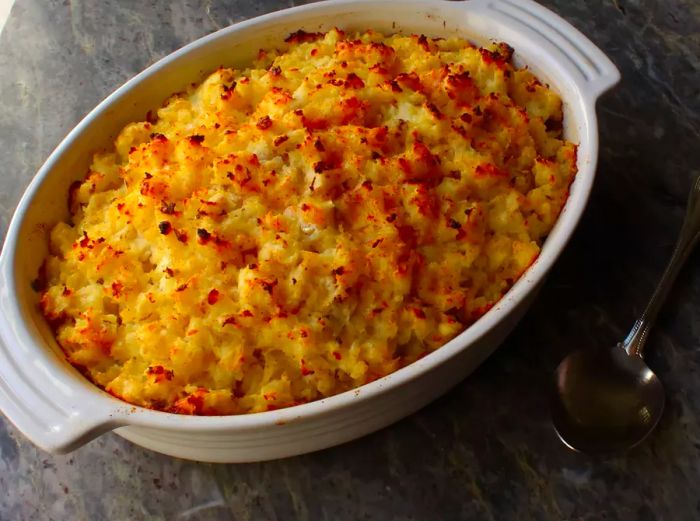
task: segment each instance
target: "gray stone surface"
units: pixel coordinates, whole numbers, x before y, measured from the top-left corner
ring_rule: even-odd
[[[611,343],[621,338],[644,303],[669,254],[682,217],[685,195],[700,167],[700,4],[695,0],[547,0],[542,2],[564,16],[606,50],[623,72],[623,83],[600,103],[601,141],[599,176],[585,219],[524,322],[493,357],[451,393],[409,418],[364,439],[314,454],[270,463],[239,465],[209,465],[178,460],[148,452],[110,433],[67,456],[49,456],[31,445],[0,416],[0,520],[103,520],[142,519],[219,520],[355,519],[700,520],[700,259],[692,256],[651,339],[649,361],[667,385],[669,406],[658,430],[645,445],[623,456],[596,460],[567,451],[556,439],[548,419],[547,386],[555,365],[572,347]],[[191,1],[17,0],[0,41],[0,240],[4,235],[12,210],[29,179],[61,138],[103,97],[147,65],[193,39],[233,22],[287,5],[284,1],[223,0]]]

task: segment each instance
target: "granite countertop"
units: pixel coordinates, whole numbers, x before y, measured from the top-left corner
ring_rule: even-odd
[[[695,254],[682,274],[648,346],[648,362],[664,381],[668,394],[667,409],[659,427],[647,443],[623,456],[597,460],[570,452],[558,442],[548,418],[547,383],[559,360],[573,347],[613,343],[622,338],[644,304],[671,251],[691,182],[700,170],[700,5],[696,0],[542,0],[601,46],[622,70],[623,83],[600,102],[601,148],[598,177],[588,210],[578,230],[530,312],[497,353],[453,391],[416,414],[371,436],[322,452],[275,462],[239,465],[211,465],[179,460],[141,449],[110,433],[67,456],[51,456],[32,446],[0,415],[0,520],[67,520],[138,519],[225,520],[349,519],[700,520],[700,258]],[[0,237],[4,236],[14,206],[32,175],[64,135],[104,96],[151,63],[193,39],[240,20],[289,5],[285,0],[143,1],[17,0],[0,40]]]

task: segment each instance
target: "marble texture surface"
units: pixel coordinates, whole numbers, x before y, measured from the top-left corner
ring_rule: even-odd
[[[588,35],[611,56],[623,72],[623,83],[599,104],[602,146],[598,178],[590,206],[574,238],[527,317],[496,354],[452,392],[411,417],[364,439],[314,454],[269,463],[238,465],[208,465],[174,459],[138,448],[110,433],[67,456],[53,456],[35,449],[0,415],[0,520],[240,520],[337,519],[414,520],[429,519],[528,520],[700,520],[700,258],[696,254],[682,274],[649,344],[649,363],[664,381],[668,392],[667,410],[658,430],[647,443],[626,455],[597,460],[569,452],[559,443],[549,423],[546,386],[557,363],[571,348],[610,343],[622,338],[647,298],[669,254],[682,217],[685,195],[700,168],[700,4],[695,0],[542,0]],[[152,62],[193,39],[234,22],[288,5],[282,0],[145,1],[17,0],[0,40],[0,241],[4,236],[13,208],[30,178],[61,138],[104,96]]]

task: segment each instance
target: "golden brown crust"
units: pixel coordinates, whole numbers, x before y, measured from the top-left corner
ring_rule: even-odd
[[[187,93],[175,96],[144,122],[130,124],[120,133],[113,151],[97,155],[85,180],[71,188],[69,200],[74,226],[62,223],[53,228],[40,304],[69,360],[110,393],[134,404],[186,414],[237,414],[290,406],[351,389],[385,375],[440,347],[488,310],[533,261],[564,204],[576,169],[576,147],[561,139],[561,100],[527,70],[513,68],[511,48],[501,43],[481,50],[462,40],[330,32],[325,34],[293,33],[284,49],[261,51],[253,67],[243,71],[221,69]]]

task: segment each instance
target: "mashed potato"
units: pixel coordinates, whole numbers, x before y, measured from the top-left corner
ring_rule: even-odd
[[[261,51],[251,69],[219,69],[192,90],[174,96],[147,121],[130,124],[120,133],[112,150],[97,154],[86,177],[70,189],[71,223],[59,223],[52,229],[40,305],[69,361],[100,387],[132,404],[183,414],[239,414],[291,406],[349,390],[395,371],[440,347],[487,311],[536,258],[567,197],[576,169],[576,146],[561,138],[561,99],[528,71],[511,65],[512,49],[503,43],[480,49],[461,39],[431,39],[424,36],[384,36],[375,32],[349,35],[335,29],[325,34],[297,32],[278,50]]]

